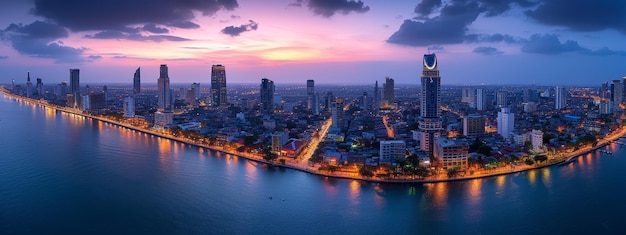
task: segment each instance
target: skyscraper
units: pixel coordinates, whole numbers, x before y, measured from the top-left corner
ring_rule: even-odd
[[[201,97],[201,92],[200,83],[195,83],[195,82],[191,84],[191,89],[193,92],[193,96],[195,100],[199,100]]]
[[[566,104],[567,94],[564,86],[556,86],[555,93],[556,91],[555,98],[555,109],[557,109],[557,110],[565,108]]]
[[[423,58],[423,70],[421,80],[421,103],[420,107],[421,111],[421,115],[419,119],[419,128],[422,133],[422,149],[428,152],[430,157],[434,157],[433,152],[433,145],[435,138],[439,136],[439,133],[442,129],[442,125],[440,103],[440,85],[441,79],[438,68],[437,59],[435,54],[425,54]]]
[[[131,96],[129,96],[124,98],[123,103],[124,117],[134,117],[135,115],[135,102],[133,97]]]
[[[344,108],[343,99],[341,98],[335,98],[337,99],[333,102],[332,103],[331,107],[332,106],[331,110],[332,120],[331,127],[336,128],[343,128],[344,118]]]
[[[41,78],[37,78],[36,81],[36,90],[39,97],[43,97],[44,94],[43,83]]]
[[[140,81],[140,68],[137,68],[134,74],[133,81],[133,90],[134,94],[139,94],[141,90]]]
[[[496,105],[501,108],[507,106],[507,92],[505,91],[497,91],[496,94]]]
[[[80,70],[78,69],[70,69],[70,93],[75,94],[80,94],[80,90],[79,75]]]
[[[483,88],[479,88],[477,89],[476,90],[476,109],[479,110],[486,110],[486,104],[487,106],[485,90]]]
[[[168,68],[166,64],[162,64],[161,66],[160,64],[160,75],[158,79],[158,110],[162,112],[165,111],[171,111],[171,97],[170,82],[168,74]]]
[[[376,81],[375,84],[373,97],[372,108],[373,111],[376,112],[379,110],[380,106],[380,92],[378,84],[378,81]]]
[[[615,110],[619,110],[619,104],[621,104],[623,100],[623,87],[620,81],[621,80],[613,80],[611,86],[611,94],[613,105]]]
[[[274,111],[274,106],[273,102],[275,89],[273,81],[266,78],[263,78],[260,87],[260,91],[261,111],[264,113],[273,113]]]
[[[26,97],[30,98],[32,96],[33,92],[32,87],[32,83],[30,79],[30,74],[28,71],[27,76],[26,93]]]
[[[510,112],[510,108],[502,108],[500,113],[499,111],[498,114],[498,118],[497,122],[498,126],[497,133],[501,135],[504,139],[509,140],[512,132],[514,129],[514,114]]]
[[[68,100],[68,103],[72,103],[73,108],[78,108],[79,104],[79,100],[81,100],[80,91],[80,87],[79,76],[80,70],[78,69],[70,69],[70,92],[72,95],[73,99],[72,101]]]
[[[212,104],[215,106],[222,106],[227,104],[227,91],[226,84],[225,67],[220,64],[212,66],[211,81],[211,94]]]
[[[313,109],[315,96],[314,87],[314,80],[307,80],[307,109],[312,111]]]
[[[385,78],[385,82],[383,85],[383,100],[384,100],[388,103],[386,104],[391,104],[395,103],[394,79],[390,78],[391,77],[387,77]]]

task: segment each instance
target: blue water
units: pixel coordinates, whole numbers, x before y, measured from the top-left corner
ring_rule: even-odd
[[[614,154],[594,153],[583,156],[567,166],[545,168],[518,174],[460,182],[428,184],[382,184],[325,178],[287,169],[271,168],[233,156],[212,152],[76,116],[54,111],[0,96],[0,234],[318,234],[626,234],[626,189],[626,147],[613,144],[607,147]]]

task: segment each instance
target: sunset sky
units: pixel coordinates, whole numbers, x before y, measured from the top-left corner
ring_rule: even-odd
[[[51,85],[69,79],[69,68],[80,68],[82,83],[131,83],[135,67],[142,67],[142,83],[156,83],[160,63],[169,65],[171,83],[210,83],[211,64],[221,64],[226,67],[227,83],[258,83],[265,77],[280,83],[305,83],[307,79],[313,79],[319,84],[372,84],[390,75],[399,84],[419,84],[422,56],[429,51],[437,53],[443,84],[488,84],[595,85],[626,76],[626,1],[600,0],[451,0],[269,0],[265,1],[251,0],[35,0],[16,1],[0,0],[0,83],[25,83],[27,71]]]

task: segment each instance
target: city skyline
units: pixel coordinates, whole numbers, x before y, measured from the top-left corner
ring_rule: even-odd
[[[5,73],[0,82],[6,84],[13,79],[19,82],[27,71],[49,83],[57,83],[67,79],[66,71],[70,68],[81,68],[81,80],[85,83],[113,82],[128,83],[134,69],[144,67],[144,83],[154,83],[159,74],[155,67],[159,64],[169,64],[172,83],[209,82],[212,64],[222,64],[229,67],[229,83],[254,83],[264,76],[278,83],[312,79],[319,84],[370,84],[389,76],[398,84],[419,84],[419,65],[422,54],[433,52],[447,62],[443,68],[444,84],[493,84],[584,85],[597,84],[596,80],[608,81],[622,78],[626,73],[620,64],[626,55],[625,34],[623,3],[604,1],[561,2],[557,0],[536,1],[470,1],[466,2],[429,0],[419,1],[396,1],[392,4],[369,0],[359,1],[288,0],[265,3],[244,0],[187,2],[154,1],[151,7],[132,1],[91,4],[86,1],[66,1],[54,4],[48,1],[32,1],[5,3],[0,11],[0,67]]]

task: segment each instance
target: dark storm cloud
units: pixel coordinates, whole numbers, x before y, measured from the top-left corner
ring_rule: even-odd
[[[301,7],[305,3],[308,8],[315,14],[325,17],[330,17],[337,13],[348,14],[351,12],[362,13],[368,12],[370,9],[370,7],[365,5],[363,1],[357,0],[297,0],[288,6]]]
[[[117,39],[121,40],[144,41],[152,41],[156,42],[167,41],[188,41],[189,39],[174,36],[166,35],[144,35],[140,33],[128,33],[120,31],[108,30],[106,31],[102,31],[92,35],[85,35],[85,38],[96,39]]]
[[[102,56],[98,55],[91,55],[87,57],[89,59],[93,61],[94,60],[98,60],[102,58]]]
[[[154,24],[150,23],[151,24],[147,24],[142,27],[142,30],[152,33],[159,34],[169,33],[169,30],[166,28],[160,27]]]
[[[423,0],[415,7],[414,12],[418,14],[418,15],[425,16],[430,15],[434,10],[442,5],[442,1],[440,0]]]
[[[68,33],[66,29],[56,24],[48,22],[40,21],[36,21],[28,25],[16,24],[11,24],[3,31],[8,32],[12,32],[20,34],[30,39],[55,39],[68,37]]]
[[[0,31],[0,39],[9,42],[13,48],[21,54],[33,57],[56,59],[56,63],[61,63],[80,62],[84,61],[82,55],[85,48],[75,48],[64,45],[59,39],[68,37],[68,33],[66,29],[56,24],[42,21],[36,21],[28,25],[16,24],[11,24],[4,30]]]
[[[119,30],[130,25],[153,23],[172,27],[183,26],[184,29],[198,25],[189,21],[195,18],[194,12],[200,12],[205,15],[212,15],[221,9],[232,10],[238,7],[237,0],[179,0],[175,1],[169,0],[108,0],[104,1],[82,0],[66,0],[62,1],[54,0],[35,0],[35,6],[32,11],[35,15],[47,18],[56,22],[60,25],[75,31],[102,30]]]
[[[455,3],[451,5],[447,5],[441,9],[440,15],[423,21],[405,20],[398,31],[393,34],[387,41],[389,43],[412,46],[426,46],[436,44],[452,44],[464,42],[468,25],[475,21],[478,16],[481,12],[479,4],[474,1],[469,3]]]
[[[186,29],[196,29],[201,27],[199,25],[189,21],[173,21],[166,24],[167,26],[179,28]]]
[[[506,34],[470,34],[465,37],[465,41],[469,43],[478,43],[483,42],[496,43],[500,42],[511,43],[525,42],[525,39],[514,37],[510,35]]]
[[[478,47],[473,50],[474,53],[486,55],[500,55],[504,53],[496,48],[492,47]]]
[[[535,3],[525,0],[480,0],[476,1],[454,0],[450,2],[444,3],[434,0],[424,0],[417,5],[415,11],[418,15],[415,19],[406,19],[400,27],[387,41],[389,43],[412,46],[426,46],[436,44],[452,44],[461,43],[467,40],[487,40],[488,38],[467,35],[468,27],[476,20],[479,15],[484,13],[487,16],[495,16],[503,13],[510,9],[512,5],[517,5],[525,7],[533,6]],[[439,10],[439,15],[429,18],[429,15]],[[502,40],[508,40],[506,37]]]
[[[536,34],[531,36],[529,40],[522,45],[521,51],[527,53],[553,55],[568,53],[577,53],[585,55],[607,56],[614,55],[626,56],[626,51],[618,51],[612,50],[606,47],[602,48],[598,50],[593,50],[579,46],[578,42],[572,40],[568,40],[562,43],[559,39],[557,35],[553,34],[548,34],[542,35]]]
[[[546,25],[559,26],[563,26],[575,31],[598,31],[608,29],[614,29],[626,34],[626,1],[604,0],[544,0],[536,9],[527,11],[525,14],[541,23]]]
[[[238,36],[242,33],[248,31],[257,30],[259,24],[252,20],[249,20],[249,23],[238,26],[228,26],[220,31],[224,34],[230,35],[232,37]]]

